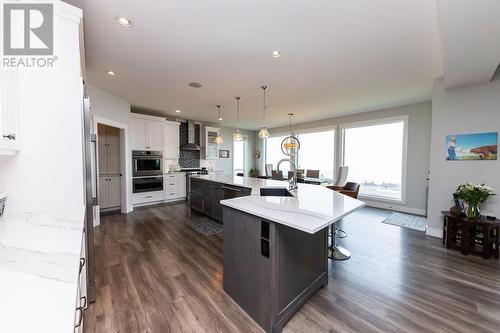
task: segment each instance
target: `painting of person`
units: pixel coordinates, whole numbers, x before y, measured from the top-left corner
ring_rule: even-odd
[[[446,159],[451,161],[454,160],[497,160],[497,144],[498,136],[497,132],[491,132],[489,133],[461,134],[462,135],[450,135],[446,137],[446,144],[447,154]]]

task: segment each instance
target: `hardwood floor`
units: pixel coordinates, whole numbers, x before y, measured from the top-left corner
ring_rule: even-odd
[[[460,255],[458,251],[445,250],[440,239],[427,237],[424,233],[380,223],[389,213],[379,210],[364,208],[347,217],[339,224],[350,236],[340,242],[354,254],[350,260],[341,262],[330,262],[330,284],[313,296],[285,326],[284,332],[497,332],[500,328],[500,265],[498,260]],[[184,203],[135,210],[129,215],[105,215],[95,233],[97,301],[90,305],[85,314],[85,332],[263,332],[258,325],[225,294],[222,288],[222,236],[203,237],[184,224],[187,219],[198,215],[190,211]]]

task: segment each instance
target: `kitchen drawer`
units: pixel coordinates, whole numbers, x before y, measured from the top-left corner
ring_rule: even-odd
[[[164,187],[165,189],[169,188],[173,188],[177,189],[178,187],[179,182],[176,180],[172,180],[164,179]]]
[[[136,204],[141,204],[153,202],[160,201],[164,200],[164,191],[153,191],[155,192],[134,193],[133,196],[133,203]]]
[[[178,191],[174,190],[169,191],[167,188],[167,190],[165,190],[165,199],[166,201],[178,199],[179,197]]]
[[[166,174],[164,175],[164,179],[167,181],[177,181],[179,176],[179,174],[175,174],[175,173],[173,174]]]

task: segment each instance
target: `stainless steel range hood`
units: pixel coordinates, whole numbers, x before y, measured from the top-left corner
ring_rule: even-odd
[[[195,125],[193,121],[188,120],[188,142],[182,146],[181,147],[182,150],[192,150],[197,151],[201,150],[199,145],[195,143]]]

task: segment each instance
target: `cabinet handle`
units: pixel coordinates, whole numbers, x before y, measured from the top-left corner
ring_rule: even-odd
[[[152,196],[147,196],[144,198],[152,198]]]
[[[76,325],[75,323],[75,328],[77,328],[82,324],[83,318],[83,307],[79,306],[81,307],[77,307],[76,310],[79,314],[79,319],[77,323]]]
[[[12,133],[11,133],[7,135],[3,135],[4,138],[11,140],[16,140],[16,135]]]
[[[86,260],[85,258],[81,258],[80,261],[79,273],[80,275],[84,266],[85,266]]]

